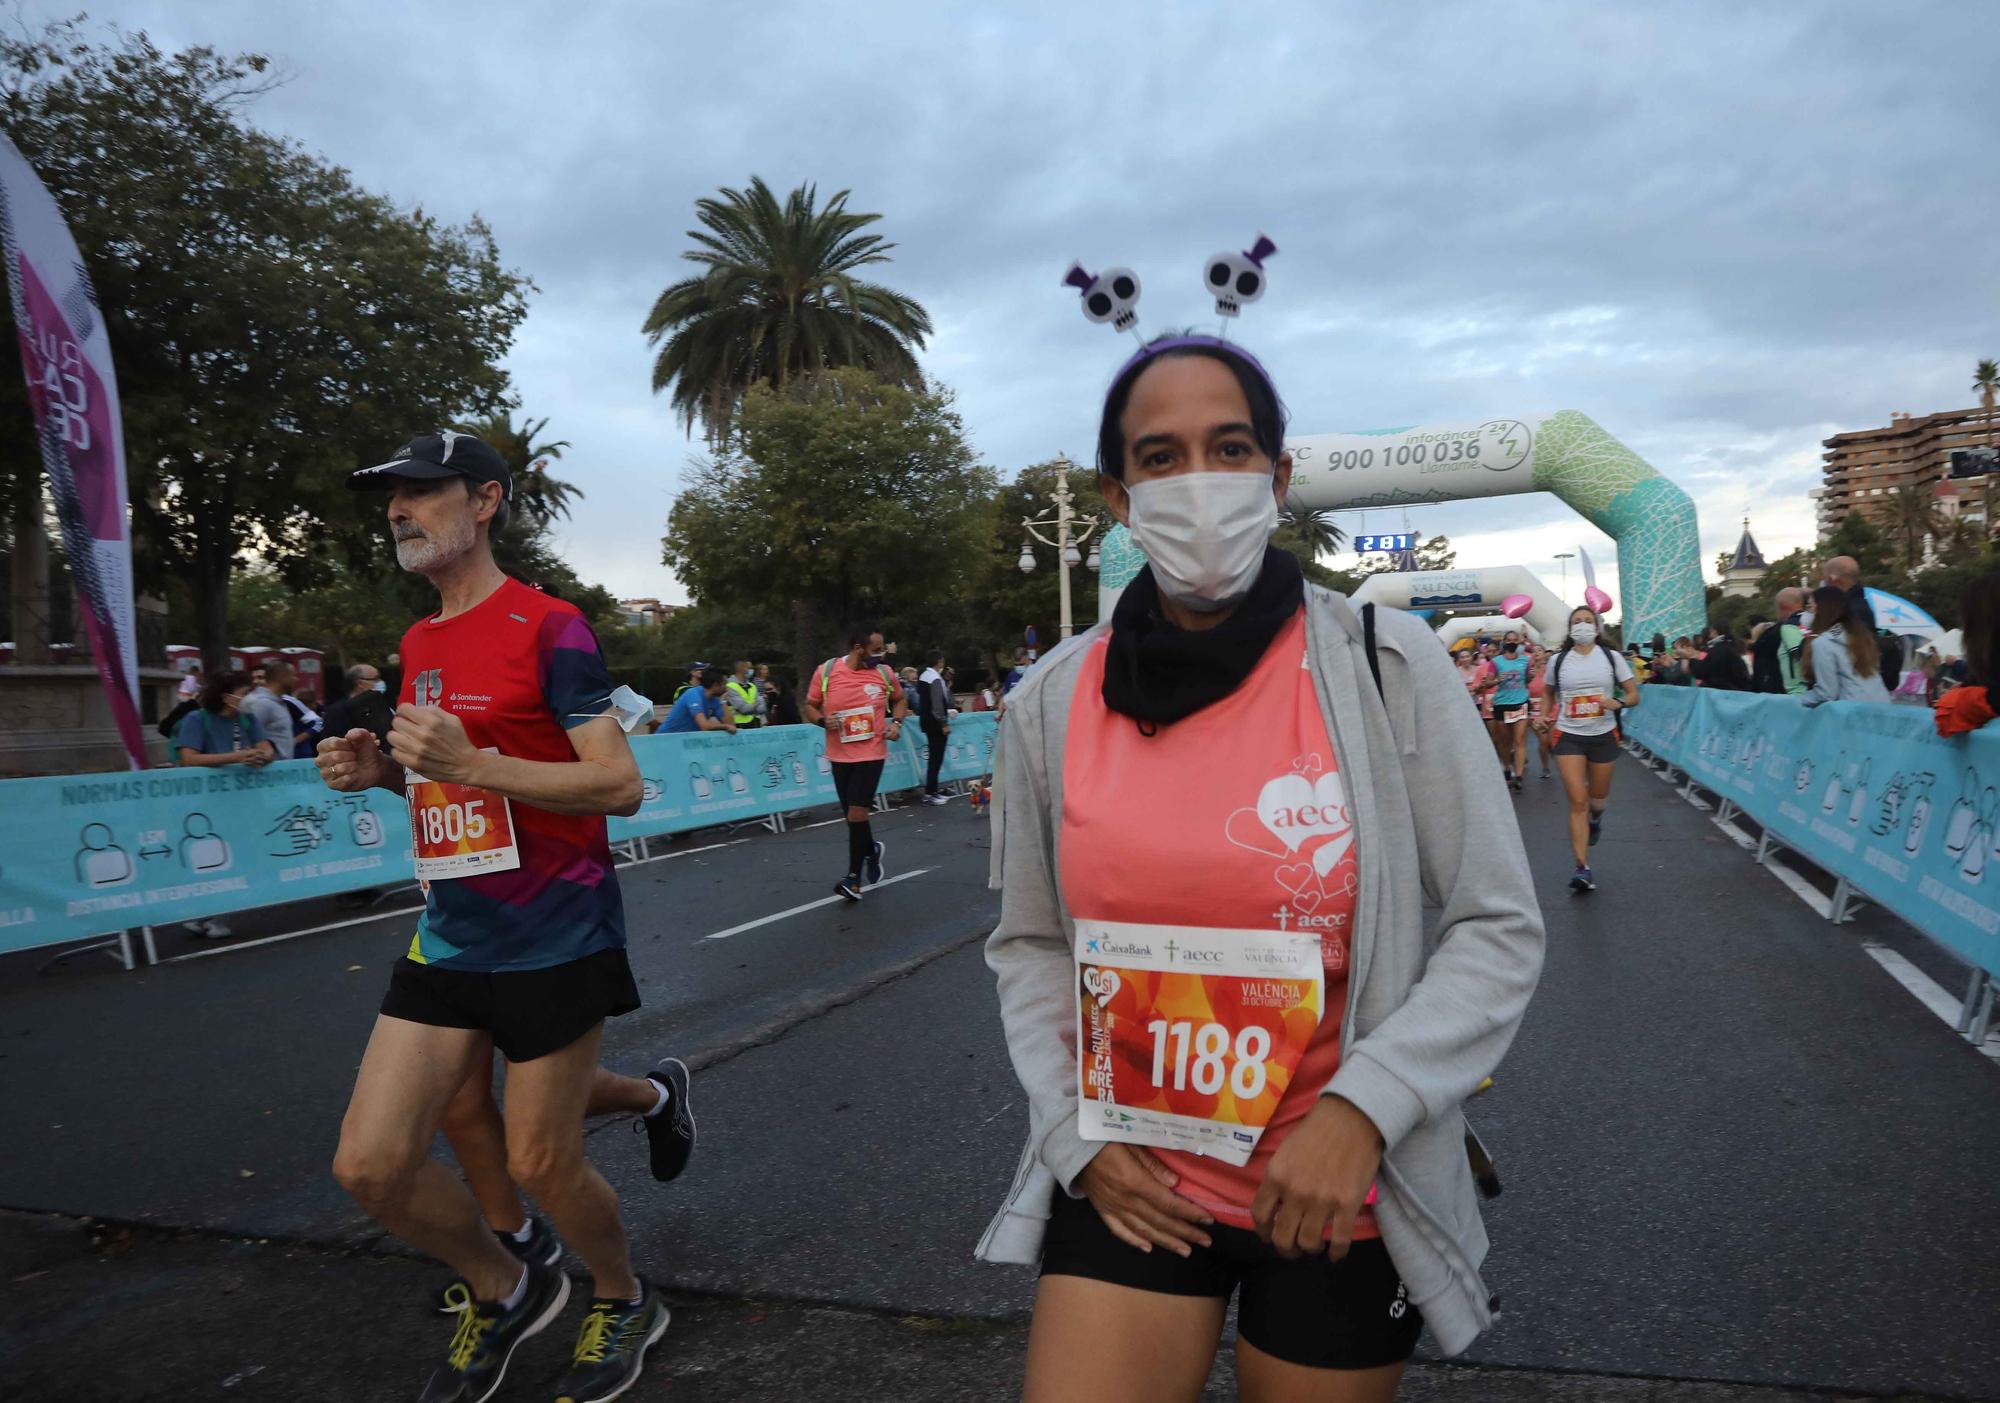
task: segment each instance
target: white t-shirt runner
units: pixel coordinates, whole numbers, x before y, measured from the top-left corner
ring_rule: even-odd
[[[1574,649],[1552,656],[1545,671],[1546,686],[1554,691],[1560,667],[1560,692],[1557,699],[1556,724],[1560,732],[1579,737],[1594,737],[1612,732],[1616,726],[1616,717],[1607,703],[1617,696],[1623,683],[1634,676],[1624,656],[1599,644],[1587,654]]]

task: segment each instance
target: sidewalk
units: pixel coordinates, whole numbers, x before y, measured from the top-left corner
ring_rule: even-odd
[[[181,1400],[283,1400],[287,1403],[356,1403],[413,1397],[449,1338],[450,1323],[417,1307],[439,1276],[437,1267],[404,1257],[121,1228],[69,1219],[0,1212],[0,1393],[9,1398],[52,1397],[79,1403],[177,1403]],[[1019,1396],[1026,1323],[940,1319],[790,1303],[673,1296],[674,1323],[629,1399],[713,1403],[812,1399],[835,1403],[922,1400],[1010,1403]],[[1398,1403],[1848,1403],[1869,1395],[1431,1364],[1413,1366]],[[523,1348],[499,1396],[500,1402],[551,1398],[581,1312],[573,1303],[559,1324]],[[1233,1373],[1225,1357],[1211,1380],[1206,1400],[1234,1399]]]

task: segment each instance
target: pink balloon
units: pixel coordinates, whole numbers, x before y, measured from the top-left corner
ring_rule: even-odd
[[[1585,603],[1601,616],[1612,609],[1614,601],[1609,595],[1593,585],[1585,589]]]
[[[1502,612],[1508,619],[1519,619],[1524,617],[1533,609],[1534,603],[1532,596],[1525,594],[1516,594],[1506,598],[1502,604]]]

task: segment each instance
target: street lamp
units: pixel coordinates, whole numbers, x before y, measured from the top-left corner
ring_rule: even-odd
[[[1037,540],[1056,548],[1059,562],[1059,621],[1060,637],[1067,640],[1073,634],[1070,568],[1080,564],[1093,571],[1099,567],[1100,557],[1096,544],[1092,543],[1087,560],[1078,550],[1102,524],[1098,518],[1076,516],[1070,511],[1074,496],[1068,485],[1067,475],[1077,467],[1060,454],[1056,462],[1057,482],[1052,495],[1056,510],[1048,517],[1022,519],[1025,534],[1017,566],[1025,573],[1031,573],[1037,566],[1031,542]],[[1054,537],[1044,534],[1044,529],[1053,529]]]
[[[1574,553],[1558,553],[1553,557],[1561,563],[1562,575],[1562,585],[1561,592],[1563,599],[1567,602],[1566,580],[1567,560],[1574,558]]]

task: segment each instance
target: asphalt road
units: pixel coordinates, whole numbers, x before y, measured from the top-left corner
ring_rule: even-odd
[[[1622,772],[1591,898],[1569,897],[1558,786],[1533,780],[1518,804],[1550,921],[1548,972],[1516,1049],[1474,1114],[1508,1185],[1487,1215],[1496,1247],[1486,1271],[1507,1312],[1463,1363],[1418,1370],[1405,1396],[1753,1399],[1765,1388],[2000,1399],[2000,1073],[1866,958],[1864,939],[1910,940],[1877,912],[1831,928],[1636,764]],[[637,1397],[1009,1398],[1015,1390],[1030,1274],[972,1262],[971,1246],[1004,1192],[1026,1123],[977,943],[995,916],[983,826],[961,805],[884,817],[893,877],[859,907],[816,905],[716,940],[705,938],[827,897],[845,853],[840,827],[695,835],[623,874],[645,1010],[611,1025],[606,1061],[636,1069],[671,1050],[694,1061],[703,1143],[686,1178],[663,1188],[645,1176],[642,1140],[608,1124],[592,1151],[623,1197],[640,1264],[683,1296],[681,1320]],[[80,1398],[377,1398],[416,1381],[441,1335],[412,1302],[438,1269],[384,1254],[325,1168],[387,963],[407,941],[407,916],[130,974],[95,965],[0,974],[0,1114],[12,1152],[0,1162],[1,1257],[0,1380]],[[92,1393],[64,1370],[80,1349],[152,1364]],[[353,1373],[324,1363],[362,1322],[380,1342]],[[55,1214],[133,1224],[95,1235]]]

